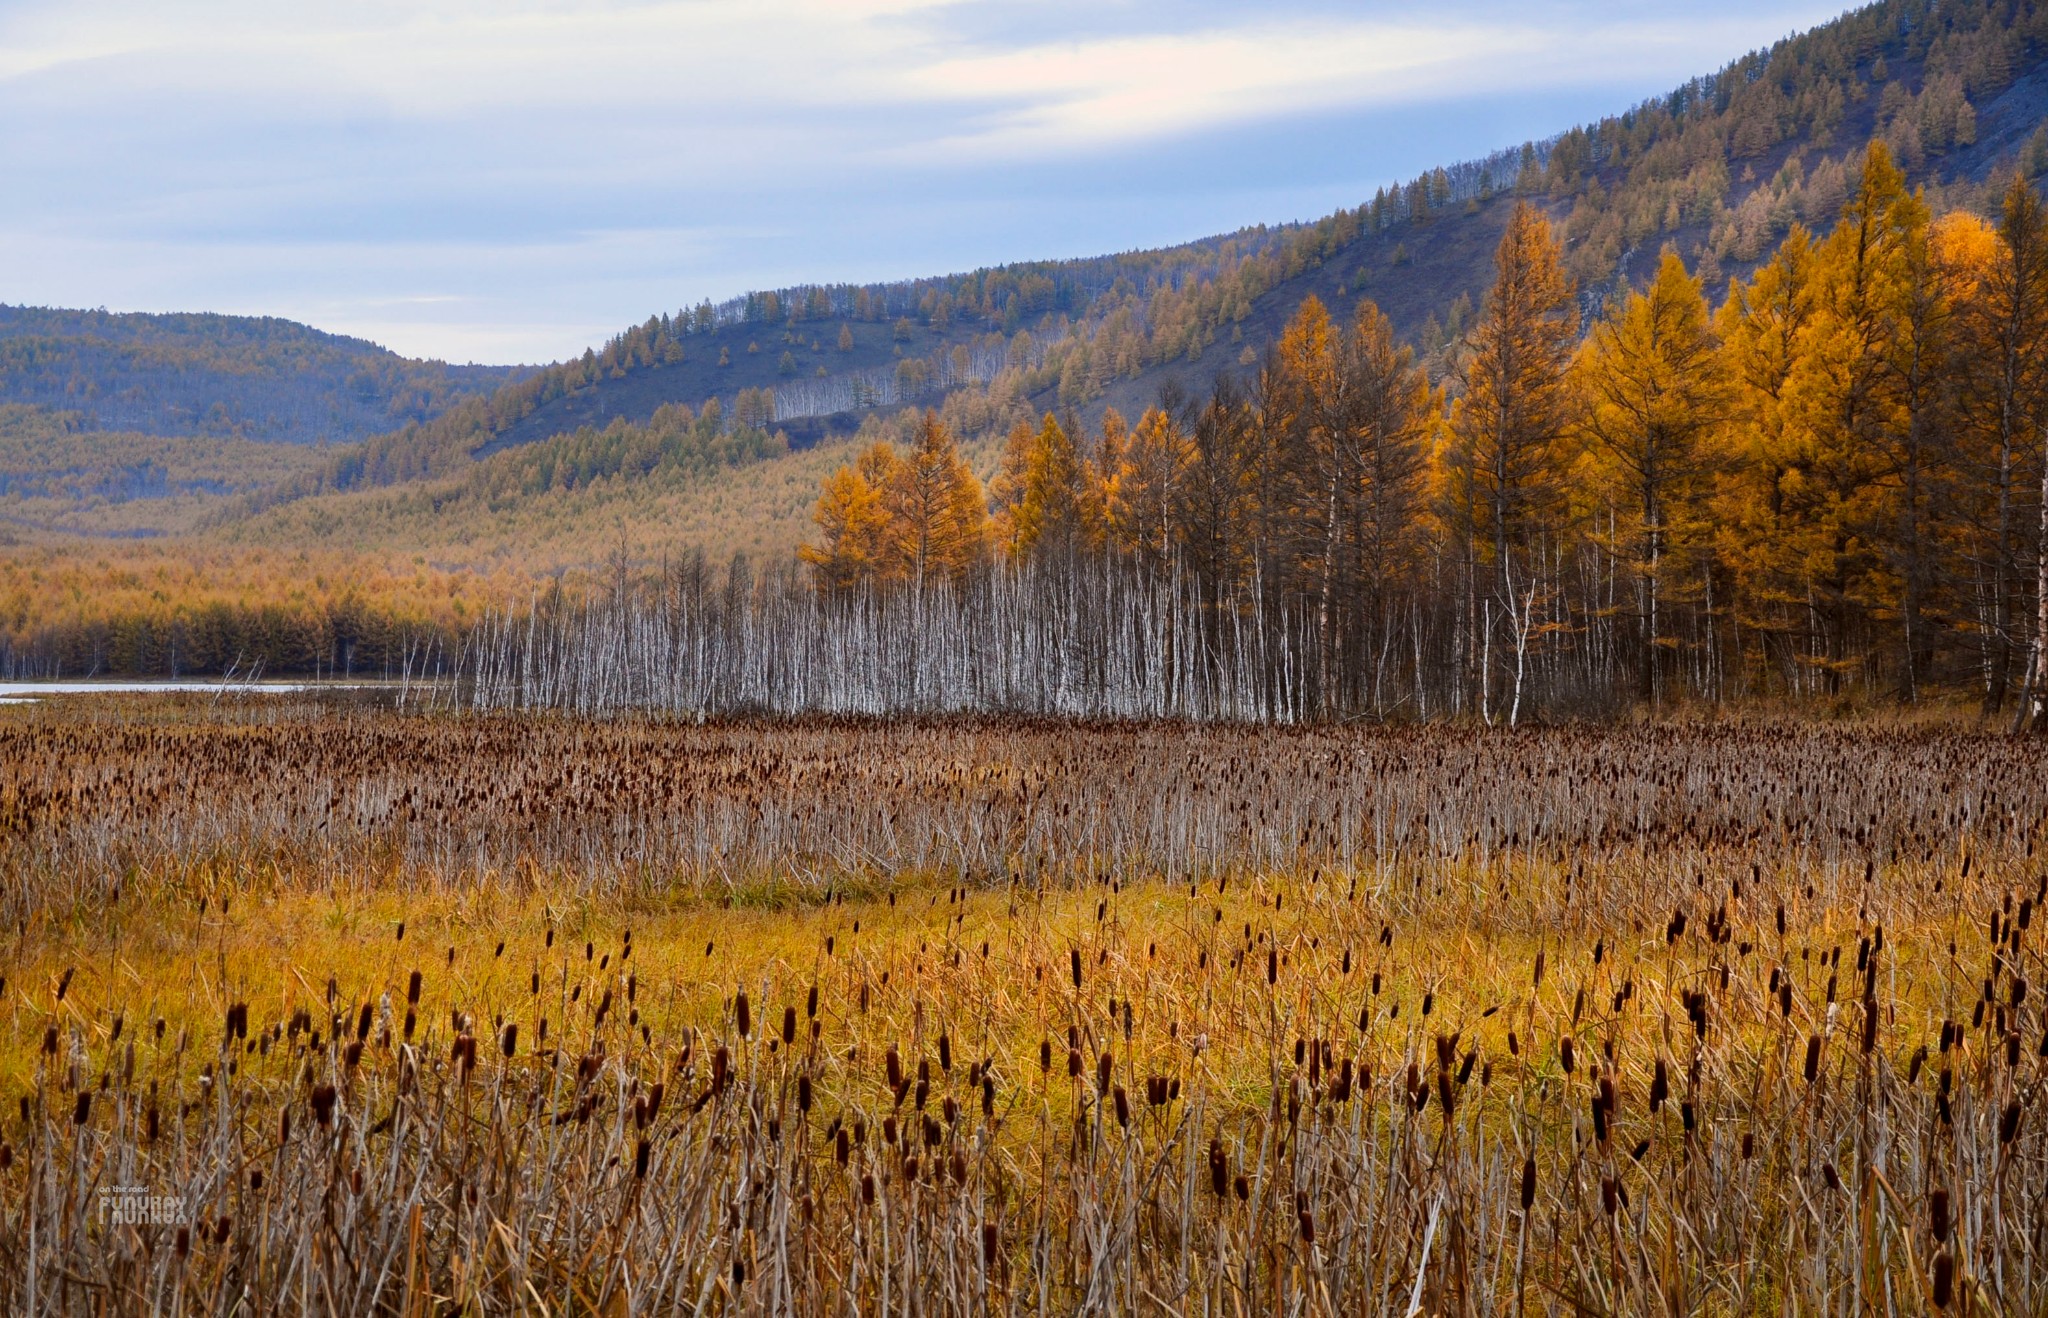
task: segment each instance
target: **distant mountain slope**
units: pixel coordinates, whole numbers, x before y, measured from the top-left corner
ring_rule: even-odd
[[[50,536],[141,539],[192,532],[201,520],[217,512],[223,498],[254,493],[319,467],[324,455],[310,446],[273,443],[230,437],[165,436],[78,428],[71,416],[16,404],[0,404],[0,545]]]
[[[296,443],[351,443],[441,414],[456,400],[490,391],[529,373],[520,367],[458,366],[407,359],[367,341],[331,334],[280,318],[197,314],[124,314],[0,305],[0,404],[22,404],[72,414],[84,429]]]
[[[1947,205],[1978,205],[2013,168],[2037,175],[2048,158],[2041,122],[2048,107],[2048,4],[2021,0],[1882,0],[1595,124],[1424,175],[1312,224],[1262,227],[1169,249],[1073,261],[1028,263],[896,284],[790,287],[650,318],[597,349],[344,455],[316,488],[353,488],[451,474],[479,457],[581,428],[647,421],[665,404],[746,403],[801,446],[855,428],[864,415],[981,389],[998,400],[975,413],[994,421],[1021,408],[1140,409],[1171,376],[1194,388],[1251,362],[1308,294],[1341,309],[1370,296],[1426,354],[1460,329],[1491,279],[1491,252],[1515,199],[1532,199],[1552,213],[1589,311],[1619,284],[1646,276],[1661,245],[1674,243],[1715,289],[1747,270],[1795,223],[1830,226],[1867,139],[1885,136],[1912,176]]]

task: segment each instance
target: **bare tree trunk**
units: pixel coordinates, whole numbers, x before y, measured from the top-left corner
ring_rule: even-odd
[[[2048,733],[2048,670],[2048,635],[2048,427],[2043,427],[2043,444],[2042,496],[2037,551],[2036,609],[2037,613],[2032,682],[2032,705],[2031,724],[2036,733]]]

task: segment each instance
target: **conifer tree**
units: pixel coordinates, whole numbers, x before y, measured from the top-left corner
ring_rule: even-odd
[[[1097,526],[1090,476],[1068,430],[1048,412],[1029,451],[1022,494],[1015,515],[1015,551],[1022,556],[1051,555],[1065,558],[1089,548]]]
[[[1891,439],[1912,422],[1893,364],[1913,330],[1908,317],[1917,247],[1925,241],[1927,215],[1880,141],[1870,144],[1860,180],[1835,228],[1816,253],[1815,312],[1804,328],[1785,391],[1798,447],[1779,486],[1796,552],[1802,560],[1820,645],[1819,661],[1831,692],[1864,660],[1851,646],[1866,618],[1886,603],[1892,582],[1886,581]]]
[[[1444,514],[1465,549],[1467,668],[1477,682],[1481,710],[1486,713],[1490,676],[1480,671],[1487,628],[1481,617],[1481,591],[1497,590],[1497,613],[1509,620],[1517,663],[1521,660],[1532,625],[1527,616],[1535,600],[1534,565],[1527,560],[1536,539],[1553,524],[1560,501],[1561,449],[1572,429],[1577,401],[1566,377],[1579,326],[1573,289],[1561,266],[1559,245],[1543,215],[1526,201],[1517,203],[1496,253],[1497,277],[1474,333],[1464,372],[1464,391],[1451,408],[1443,467]]]
[[[990,532],[986,501],[982,486],[962,458],[955,437],[929,408],[921,414],[912,445],[881,488],[882,502],[889,515],[892,550],[902,575],[918,590],[941,576],[957,577],[986,557]]]
[[[1596,483],[1613,493],[1627,528],[1613,536],[1639,584],[1640,696],[1655,703],[1660,696],[1660,652],[1665,641],[1661,620],[1668,557],[1676,550],[1690,553],[1700,546],[1710,466],[1710,436],[1720,419],[1725,393],[1703,289],[1672,248],[1666,247],[1648,291],[1630,295],[1611,318],[1598,322],[1584,344],[1577,365],[1577,383],[1586,396],[1581,425]]]
[[[839,591],[880,579],[888,572],[891,540],[888,510],[883,505],[881,487],[889,482],[899,464],[887,443],[877,443],[864,452],[856,463],[843,465],[828,477],[813,514],[824,544],[802,546],[799,556],[816,570],[819,582],[825,589]]]
[[[1960,397],[1961,462],[1964,474],[1964,554],[1980,567],[1983,584],[1977,624],[1985,671],[1984,714],[1997,714],[2018,682],[2026,685],[2030,620],[2025,616],[2026,560],[2032,529],[2025,518],[2038,469],[2048,468],[2048,455],[2034,443],[2048,421],[2048,259],[2048,221],[2037,193],[2017,176],[2006,190],[1995,230],[1970,217],[1951,217],[1940,227],[1942,258],[1957,286],[1959,348],[1954,358]],[[2041,689],[2038,667],[2032,673],[2034,690]]]
[[[1148,408],[1133,431],[1114,498],[1106,510],[1110,533],[1119,549],[1155,571],[1164,567],[1173,555],[1177,541],[1176,520],[1191,457],[1189,438],[1166,408]]]

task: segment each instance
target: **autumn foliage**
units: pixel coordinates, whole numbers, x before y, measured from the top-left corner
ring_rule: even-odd
[[[1534,205],[1519,205],[1499,245],[1495,286],[1434,384],[1368,299],[1342,321],[1318,298],[1305,301],[1246,385],[1223,379],[1204,401],[1167,398],[1130,424],[1109,409],[1092,435],[1067,415],[1012,429],[985,504],[935,417],[918,431],[934,477],[912,480],[883,449],[834,475],[817,512],[823,543],[807,552],[827,590],[971,571],[992,546],[1011,565],[1106,560],[1192,584],[1219,614],[1270,619],[1311,637],[1313,708],[1384,712],[1431,667],[1457,670],[1454,711],[1517,721],[1540,675],[1553,712],[1684,698],[1969,692],[1988,714],[2039,698],[2044,621],[2043,424],[2048,421],[2048,258],[2039,197],[2015,180],[1994,222],[1959,211],[1936,218],[1879,141],[1871,144],[1834,228],[1820,239],[1797,226],[1749,280],[1731,282],[1720,301],[1669,247],[1642,286],[1610,296],[1587,323],[1552,226]],[[931,537],[939,506],[946,525],[993,529]],[[930,487],[919,500],[877,492]],[[927,558],[901,546],[946,545]]]

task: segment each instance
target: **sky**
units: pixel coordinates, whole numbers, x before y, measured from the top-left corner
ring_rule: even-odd
[[[448,361],[535,362],[570,356],[651,315],[760,288],[934,275],[999,263],[1159,246],[1254,224],[1310,219],[1368,199],[1376,187],[1617,111],[1840,11],[1840,3],[1740,0],[1440,0],[1436,3],[1226,3],[1209,0],[0,0],[0,303],[279,315]]]

